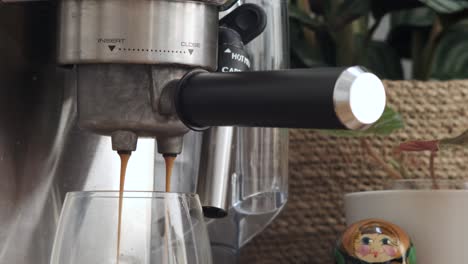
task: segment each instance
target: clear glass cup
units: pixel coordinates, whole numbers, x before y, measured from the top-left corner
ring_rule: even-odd
[[[212,264],[211,249],[200,203],[197,194],[162,193],[154,192],[125,192],[123,196],[123,204],[121,226],[120,249],[117,255],[118,236],[119,192],[73,192],[67,194],[60,219],[52,254],[51,264],[176,264]]]

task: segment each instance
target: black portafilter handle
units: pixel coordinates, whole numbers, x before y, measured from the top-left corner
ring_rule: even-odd
[[[195,130],[213,126],[281,127],[290,128],[343,129],[365,129],[378,120],[384,111],[386,100],[385,89],[379,78],[362,67],[355,66],[347,68],[325,68],[256,72],[222,73],[194,72],[186,76],[179,84],[175,100],[176,108],[180,119],[188,126]]]

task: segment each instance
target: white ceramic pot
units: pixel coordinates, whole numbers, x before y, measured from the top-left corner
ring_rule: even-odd
[[[457,263],[464,264],[468,263],[468,190],[392,190],[390,191],[379,191],[352,193],[345,196],[345,206],[346,220],[349,225],[357,221],[369,218],[377,218],[389,221],[403,228],[410,236],[416,249],[417,264],[453,264]]]

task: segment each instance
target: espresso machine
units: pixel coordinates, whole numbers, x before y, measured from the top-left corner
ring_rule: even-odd
[[[67,191],[118,190],[119,159],[113,150],[133,152],[128,171],[126,190],[164,191],[164,165],[162,155],[177,155],[171,192],[198,192],[207,220],[215,263],[235,263],[241,247],[267,226],[279,213],[287,201],[288,128],[365,129],[378,120],[385,106],[385,91],[379,79],[362,67],[304,69],[288,70],[288,21],[286,0],[248,0],[242,1],[210,0],[88,0],[33,1],[3,0],[0,4],[0,132],[0,187],[0,263],[48,263],[63,198]]]

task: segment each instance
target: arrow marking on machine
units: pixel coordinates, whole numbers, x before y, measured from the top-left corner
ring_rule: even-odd
[[[195,49],[188,49],[188,50],[191,56],[193,54],[194,50]]]
[[[226,53],[232,53],[232,51],[228,48],[223,52]]]
[[[108,46],[111,52],[115,49],[116,45],[110,45]]]

